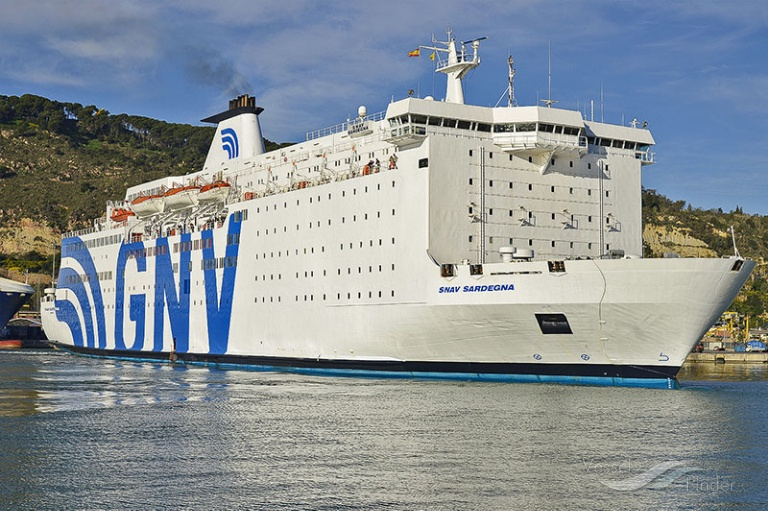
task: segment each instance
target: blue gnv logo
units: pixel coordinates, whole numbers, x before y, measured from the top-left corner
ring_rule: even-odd
[[[55,302],[57,319],[68,325],[75,346],[104,349],[113,338],[115,350],[146,350],[158,352],[170,346],[171,339],[176,339],[178,353],[188,352],[190,345],[190,306],[191,272],[175,272],[168,238],[159,238],[155,241],[157,250],[154,259],[154,279],[150,275],[148,281],[154,280],[153,292],[134,290],[128,283],[151,270],[147,263],[145,243],[141,241],[121,244],[116,260],[113,309],[106,308],[98,272],[90,252],[80,238],[74,237],[63,240],[62,253],[81,267],[85,277],[72,267],[63,267],[59,275],[58,288],[67,290],[66,298]],[[227,266],[217,274],[216,266],[205,266],[202,279],[205,290],[205,311],[207,332],[195,332],[197,338],[208,344],[208,354],[225,354],[228,348],[234,288],[237,266]],[[200,232],[203,248],[203,260],[216,260],[223,255],[214,253],[213,230],[204,230]],[[240,235],[241,223],[231,213],[227,228],[227,238]],[[191,268],[191,251],[181,250],[177,264],[182,268]],[[225,246],[224,260],[237,259],[239,248],[238,243]],[[114,330],[108,331],[105,313],[114,311]],[[180,235],[180,243],[192,247],[191,233]],[[170,338],[165,338],[166,324],[170,325]],[[128,330],[133,330],[133,335],[129,339]],[[126,328],[127,323],[132,323],[133,328]]]
[[[222,129],[222,147],[224,151],[228,154],[228,159],[238,158],[239,154],[239,143],[237,135],[234,129],[230,128]]]

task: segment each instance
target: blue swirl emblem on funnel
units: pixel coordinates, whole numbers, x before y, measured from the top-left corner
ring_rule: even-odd
[[[228,159],[238,158],[239,154],[239,143],[237,135],[234,129],[230,128],[226,128],[221,131],[222,139],[222,147],[224,151],[228,154]]]

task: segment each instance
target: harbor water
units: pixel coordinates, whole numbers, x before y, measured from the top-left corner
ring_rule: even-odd
[[[768,508],[768,406],[768,369],[765,365],[739,366],[700,364],[682,369],[680,391],[525,384],[500,384],[318,377],[277,373],[91,359],[50,351],[0,352],[0,509],[25,510],[253,509],[276,510],[349,510],[678,509],[745,510]]]

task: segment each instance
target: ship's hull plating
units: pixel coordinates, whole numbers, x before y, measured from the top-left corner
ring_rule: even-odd
[[[42,317],[46,334],[64,349],[85,355],[163,361],[286,370],[293,372],[359,376],[568,383],[674,388],[674,379],[690,350],[733,299],[754,266],[754,262],[734,259],[630,259],[565,261],[564,271],[552,271],[546,261],[486,264],[482,275],[472,275],[469,266],[457,266],[453,276],[444,277],[428,258],[411,268],[419,292],[406,301],[392,299],[339,301],[318,293],[266,305],[243,254],[239,266],[193,273],[189,284],[170,270],[171,262],[155,261],[154,271],[145,260],[135,277],[118,256],[116,287],[103,289],[95,277],[67,286],[67,270],[60,279],[54,299],[42,302]],[[96,272],[89,258],[78,257],[73,271]]]
[[[31,297],[35,290],[27,285],[3,279],[0,282],[0,331],[4,328],[6,324],[21,308]]]
[[[634,366],[585,364],[549,364],[450,362],[424,362],[306,359],[250,356],[152,352],[137,353],[132,351],[103,350],[53,343],[55,347],[74,354],[101,358],[196,365],[214,365],[218,367],[268,371],[281,371],[299,374],[369,378],[402,378],[494,382],[559,383],[601,386],[621,386],[671,389],[678,387],[675,377],[680,367]]]

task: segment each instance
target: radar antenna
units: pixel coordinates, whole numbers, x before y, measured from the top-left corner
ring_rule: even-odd
[[[514,78],[516,71],[514,68],[514,58],[510,55],[508,55],[508,86],[499,98],[494,107],[498,107],[502,100],[505,94],[507,95],[507,107],[514,107],[518,106],[517,100],[516,100],[514,92]]]
[[[546,105],[547,108],[550,108],[553,104],[557,102],[557,100],[553,100],[551,96],[551,42],[549,42],[548,49],[548,98],[545,100],[539,100]]]
[[[514,76],[515,78],[514,59],[510,54],[508,57],[508,107],[517,106],[517,103],[514,92]]]

